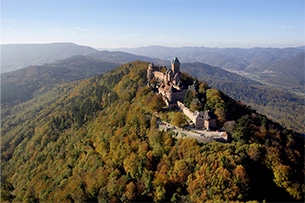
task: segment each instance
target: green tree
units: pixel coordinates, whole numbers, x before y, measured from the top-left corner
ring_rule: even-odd
[[[190,108],[190,106],[193,100],[195,99],[196,93],[190,90],[189,89],[186,93],[185,97],[184,98],[184,105],[189,108]]]
[[[173,117],[172,121],[171,122],[172,125],[180,127],[185,126],[183,125],[187,124],[186,118],[185,117],[183,113],[181,112],[177,112]]]
[[[232,134],[232,138],[237,141],[245,143],[245,142],[249,141],[249,139],[253,133],[253,131],[251,125],[251,120],[249,116],[247,115],[245,115],[238,120],[234,130]]]
[[[200,82],[198,88],[198,92],[201,93],[205,93],[206,91],[209,87],[207,86],[209,85],[203,82]]]
[[[197,111],[201,110],[203,106],[202,107],[202,103],[197,99],[194,99],[190,104],[189,109],[190,107],[190,110],[194,112]]]
[[[210,89],[206,90],[206,101],[207,99],[205,106],[206,111],[208,109],[215,110],[216,106],[216,104],[217,104],[222,102],[221,93],[220,91],[212,88],[213,89]]]
[[[161,95],[159,94],[157,94],[153,96],[150,98],[146,98],[148,99],[147,103],[148,101],[148,105],[153,111],[157,111],[158,112],[162,110],[166,105]]]

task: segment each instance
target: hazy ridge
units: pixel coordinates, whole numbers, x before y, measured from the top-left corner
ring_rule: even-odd
[[[1,72],[8,72],[16,70],[32,65],[41,65],[45,63],[55,62],[55,61],[66,58],[76,55],[87,55],[91,53],[98,52],[98,51],[90,47],[86,46],[77,45],[72,43],[51,43],[49,44],[9,44],[1,45]]]

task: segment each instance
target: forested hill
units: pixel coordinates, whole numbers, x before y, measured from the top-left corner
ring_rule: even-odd
[[[261,113],[267,116],[273,120],[280,123],[286,127],[295,131],[305,134],[305,116],[304,114],[305,110],[304,97],[293,94],[285,90],[269,86],[263,84],[237,74],[226,71],[218,67],[214,67],[203,63],[195,62],[197,63],[182,63],[182,70],[192,75],[197,78],[206,82],[211,86],[224,92],[236,100],[240,100],[249,105]],[[289,71],[290,70],[285,70],[287,76]],[[301,78],[303,74],[299,74],[299,78]],[[286,81],[283,77],[282,82]],[[301,69],[299,66],[299,73]],[[284,73],[284,68],[282,68],[282,69]]]
[[[32,66],[15,71],[1,74],[1,105],[10,105],[26,101],[40,94],[49,90],[53,87],[62,83],[70,82],[83,79],[97,75],[103,73],[116,67],[118,65],[116,64],[102,61],[91,57],[85,56],[77,55],[48,64]]]
[[[123,65],[104,74],[80,81],[59,85],[35,98],[19,104],[2,112],[1,155],[1,202],[137,202],[157,202],[180,201],[184,202],[265,201],[289,202],[304,201],[304,140],[295,133],[284,128],[239,102],[235,101],[220,91],[212,88],[202,82],[198,82],[199,95],[191,93],[193,101],[197,102],[200,97],[200,108],[210,108],[218,117],[221,125],[229,134],[232,140],[228,143],[213,142],[204,144],[190,138],[176,138],[173,132],[158,131],[158,119],[173,123],[179,114],[174,110],[164,110],[160,97],[147,87],[146,70],[148,63],[138,61]],[[181,80],[185,85],[192,84],[195,79],[184,73]]]

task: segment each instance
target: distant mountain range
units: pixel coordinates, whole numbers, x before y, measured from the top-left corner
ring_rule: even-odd
[[[200,62],[227,69],[238,70],[243,70],[248,68],[252,66],[254,67],[257,65],[267,63],[271,63],[296,56],[297,55],[305,52],[304,47],[288,48],[251,48],[247,49],[241,48],[220,48],[198,47],[181,47],[173,48],[175,47],[153,46],[146,47],[132,48],[127,48],[115,49],[115,51],[122,51],[134,54],[139,55],[154,57],[164,59],[175,56],[179,56],[180,60],[184,62]]]
[[[288,48],[252,48],[248,49],[234,48],[219,48],[197,47],[181,47],[177,48],[158,46],[148,46],[150,47],[130,48],[118,49],[121,51],[136,54],[164,59],[170,58],[174,56],[178,56],[182,62],[199,62],[222,68],[231,72],[234,72],[244,76],[258,81],[267,84],[288,90],[300,94],[304,94],[305,51],[304,47]]]
[[[51,63],[61,59],[64,59],[76,55],[89,55],[87,54],[98,52],[98,51],[90,47],[77,45],[72,43],[52,43],[48,44],[13,44],[1,45],[1,72],[8,72],[23,68],[32,65],[41,65],[45,63]]]
[[[169,66],[171,57],[177,56],[182,63],[181,69],[214,87],[223,91],[234,99],[242,101],[278,122],[287,127],[304,133],[305,118],[303,114],[305,110],[303,97],[287,92],[288,86],[290,91],[304,93],[304,63],[303,65],[304,54],[301,48],[274,49],[268,48],[239,49],[195,48],[191,47],[179,48],[155,47],[139,48],[144,56],[150,50],[154,50],[151,57],[136,55],[120,51],[99,51],[92,48],[69,43],[58,43],[56,44],[32,45],[2,45],[2,73],[17,68],[21,70],[1,74],[1,102],[5,104],[24,102],[44,92],[57,85],[82,79],[104,73],[122,64],[138,60],[152,62],[156,64]],[[211,63],[223,64],[226,68],[221,68],[195,61],[203,57]],[[268,64],[268,69],[258,65],[254,66],[253,64]],[[6,50],[15,50],[15,54],[11,52],[6,53]],[[234,68],[228,71],[230,62]],[[192,63],[184,63],[191,60],[193,55]],[[263,85],[267,82],[273,86]],[[272,86],[281,87],[277,90]],[[16,64],[9,66],[4,64]],[[159,56],[164,59],[155,58]]]
[[[299,94],[304,95],[304,87],[305,81],[304,77],[305,67],[304,63],[305,59],[305,51],[304,47],[288,48],[252,48],[248,49],[234,48],[219,48],[197,47],[178,47],[178,48],[158,46],[153,46],[134,48],[125,48],[108,51],[100,51],[87,46],[83,46],[71,43],[53,43],[49,44],[15,44],[1,45],[1,72],[8,72],[33,65],[41,65],[45,63],[50,63],[73,56],[78,55],[89,56],[106,62],[115,63],[119,65],[125,63],[137,60],[148,61],[164,65],[169,65],[168,59],[178,55],[181,62],[199,62],[224,69],[238,74],[254,80]]]
[[[52,63],[58,60],[65,59],[77,55],[87,56],[95,58],[103,61],[112,63],[121,64],[137,60],[150,61],[160,63],[164,63],[164,60],[157,59],[153,59],[149,57],[136,55],[124,52],[116,51],[99,51],[93,48],[87,46],[83,46],[72,43],[51,43],[49,44],[13,44],[1,45],[1,73],[8,72],[34,65],[42,65],[46,63]]]

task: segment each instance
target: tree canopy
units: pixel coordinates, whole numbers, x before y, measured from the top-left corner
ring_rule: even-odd
[[[294,132],[286,129],[239,102],[233,100],[220,91],[201,85],[197,97],[220,117],[223,116],[224,125],[230,130],[231,142],[227,143],[213,142],[204,144],[190,138],[176,138],[171,131],[165,132],[158,129],[156,113],[163,118],[172,118],[174,122],[183,120],[182,115],[173,110],[162,110],[160,97],[156,95],[147,87],[145,79],[148,63],[138,61],[123,65],[102,75],[79,81],[58,86],[38,97],[5,110],[2,120],[1,151],[1,202],[136,202],[151,201],[160,202],[179,201],[184,202],[265,201],[304,201],[304,140]],[[217,114],[217,109],[224,109],[224,114]],[[184,81],[195,80],[185,75]]]

